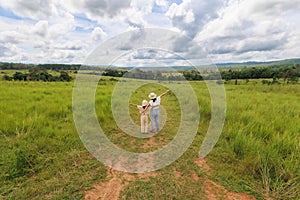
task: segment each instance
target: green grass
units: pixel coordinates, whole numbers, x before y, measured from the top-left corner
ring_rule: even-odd
[[[201,114],[199,127],[196,138],[190,148],[175,162],[157,172],[158,176],[148,179],[137,179],[129,184],[121,194],[121,199],[205,199],[202,189],[204,179],[209,176],[231,190],[239,192],[243,191],[262,199],[267,195],[276,199],[295,199],[300,196],[299,186],[300,180],[299,176],[300,166],[299,160],[300,106],[300,85],[262,85],[260,81],[251,81],[247,84],[240,80],[239,85],[225,85],[227,98],[227,113],[225,125],[221,137],[213,151],[209,154],[208,161],[214,173],[210,176],[194,163],[207,130],[211,114],[209,94],[204,82],[190,82],[197,95]],[[0,81],[0,199],[82,199],[84,192],[92,187],[93,183],[100,183],[108,179],[105,166],[92,157],[84,147],[75,129],[72,113],[72,90],[73,83],[15,82]],[[178,129],[177,125],[180,120],[180,113],[176,96],[172,94],[165,96],[162,103],[168,114],[167,122],[161,133],[155,136],[156,145],[146,148],[142,147],[149,139],[135,139],[122,132],[115,123],[111,111],[111,94],[116,83],[107,79],[99,82],[96,97],[96,111],[99,122],[109,139],[121,148],[136,152],[149,152],[160,148],[172,140]],[[130,101],[139,104],[152,90],[158,94],[167,89],[159,84],[153,85],[148,84],[139,88],[133,93]],[[131,107],[130,114],[135,123],[139,125],[139,116],[136,109]],[[192,172],[198,175],[199,179],[194,181],[191,176]],[[182,174],[181,178],[174,177],[176,172]]]
[[[243,180],[248,182],[248,189],[261,195],[266,195],[278,199],[296,199],[300,195],[299,186],[300,181],[299,172],[299,152],[299,141],[300,125],[299,121],[300,117],[299,108],[300,110],[299,86],[280,85],[274,86],[250,85],[248,86],[242,85],[240,86],[227,86],[227,98],[228,102],[226,123],[219,144],[215,149],[211,156],[212,160],[219,163],[221,159],[225,161],[222,171],[217,171],[216,176],[220,181],[228,179],[236,179],[235,176],[248,176]],[[238,180],[244,179],[242,177]],[[249,178],[254,180],[247,180]],[[226,158],[230,161],[229,163]]]
[[[45,197],[57,197],[65,199],[80,199],[86,187],[90,187],[90,183],[95,180],[104,179],[106,176],[105,167],[97,162],[87,153],[80,140],[76,132],[73,124],[71,95],[72,89],[72,83],[52,83],[30,82],[2,82],[0,84],[0,93],[1,98],[0,105],[1,109],[0,114],[1,118],[0,125],[0,149],[1,153],[0,162],[0,194],[8,199],[41,199]]]

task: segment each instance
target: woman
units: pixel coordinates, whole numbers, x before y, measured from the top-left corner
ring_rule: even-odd
[[[170,90],[168,90],[166,91],[157,97],[155,93],[153,93],[153,92],[149,94],[149,98],[151,99],[148,104],[147,107],[151,107],[150,112],[151,128],[150,132],[155,132],[154,129],[154,122],[156,126],[156,131],[157,133],[160,129],[159,116],[159,107],[161,103],[161,99],[162,97],[170,92]]]

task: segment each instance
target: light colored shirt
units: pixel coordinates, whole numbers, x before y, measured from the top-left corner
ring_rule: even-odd
[[[159,109],[159,108],[161,101],[161,97],[159,96],[157,97],[155,102],[153,102],[153,99],[152,101],[151,99],[149,103],[152,109]]]
[[[137,106],[137,107],[139,110],[140,114],[144,115],[148,115],[149,113],[149,108],[146,109],[146,110],[142,107],[144,106]],[[141,112],[146,111],[143,113]]]

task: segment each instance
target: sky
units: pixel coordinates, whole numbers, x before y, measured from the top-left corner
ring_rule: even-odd
[[[146,28],[158,28],[170,30],[186,36],[199,46],[205,51],[208,58],[214,63],[279,60],[300,57],[300,0],[213,0],[99,0],[0,0],[0,62],[43,63],[84,63],[89,54],[106,41],[128,31],[139,30]],[[141,61],[145,58],[151,56],[155,57],[156,51],[136,51],[132,55],[123,58],[129,65],[135,61]],[[173,45],[179,47],[185,44],[185,40],[175,40]],[[160,53],[160,57],[166,54]]]

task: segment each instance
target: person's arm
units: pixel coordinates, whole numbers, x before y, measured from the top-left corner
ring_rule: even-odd
[[[150,103],[149,106],[146,107],[143,113],[148,111],[151,107]]]
[[[142,114],[143,114],[152,106],[148,103],[145,108],[143,112],[142,110]]]
[[[166,90],[165,92],[158,96],[162,97],[170,92],[170,90]]]

